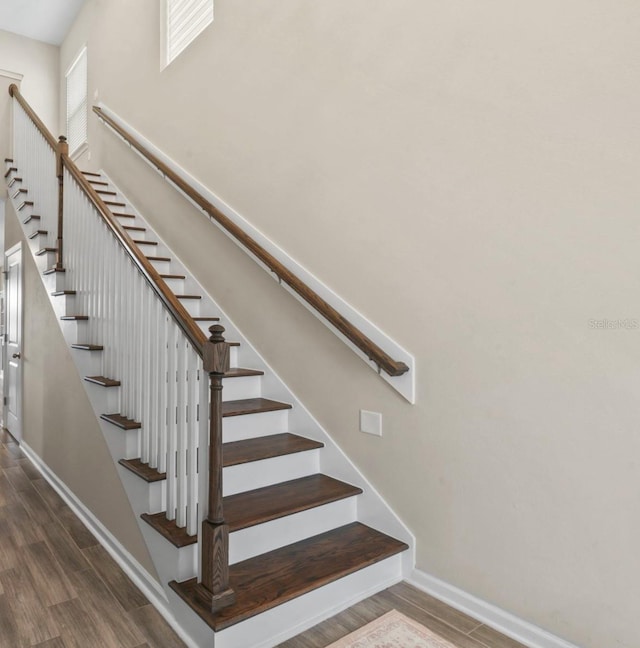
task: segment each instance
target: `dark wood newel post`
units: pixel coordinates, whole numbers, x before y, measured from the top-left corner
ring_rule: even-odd
[[[223,337],[224,327],[219,325],[209,327],[211,336],[204,347],[203,360],[203,369],[210,375],[210,408],[208,514],[202,525],[201,542],[202,578],[201,583],[212,595],[212,612],[235,603],[235,594],[229,586],[229,529],[224,519],[222,491],[222,380],[230,365],[230,357],[229,346]]]
[[[56,152],[56,172],[58,180],[58,212],[57,235],[56,269],[63,269],[63,208],[64,204],[63,195],[63,181],[64,175],[63,156],[68,155],[68,145],[66,137],[60,136],[58,142]]]

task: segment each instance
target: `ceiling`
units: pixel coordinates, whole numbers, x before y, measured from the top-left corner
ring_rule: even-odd
[[[56,45],[60,45],[67,33],[79,11],[86,0],[0,0],[0,29],[22,35],[37,40]]]

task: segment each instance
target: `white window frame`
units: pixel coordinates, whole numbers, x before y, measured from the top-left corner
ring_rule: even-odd
[[[161,0],[162,9],[161,14],[161,41],[162,45],[161,62],[161,70],[165,68],[181,54],[214,20],[214,5],[213,0]]]
[[[84,45],[69,67],[65,75],[66,121],[66,127],[69,146],[69,153],[72,157],[80,154],[87,148],[88,138],[88,61],[87,46]],[[80,91],[84,90],[84,94],[80,93],[79,98],[72,107],[70,105],[69,86],[70,76],[74,80],[73,73],[80,74],[84,68],[84,74],[76,80],[80,85]],[[78,135],[73,131],[78,128]]]

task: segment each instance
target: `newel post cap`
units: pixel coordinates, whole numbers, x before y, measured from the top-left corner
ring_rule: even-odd
[[[204,370],[211,374],[224,374],[229,370],[230,362],[230,357],[229,346],[223,335],[225,330],[223,326],[217,324],[208,328],[211,335],[204,348],[203,361]]]

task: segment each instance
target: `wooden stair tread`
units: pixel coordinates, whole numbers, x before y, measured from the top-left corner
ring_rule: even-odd
[[[360,488],[321,474],[317,474],[233,495],[223,498],[225,515],[230,532],[246,528],[295,513],[336,501],[363,493]]]
[[[33,239],[39,236],[40,235],[47,235],[49,231],[45,230],[38,229],[31,233],[28,237],[29,239]]]
[[[124,229],[128,231],[135,231],[142,232],[146,231],[146,227],[136,226],[124,225],[123,228]]]
[[[113,215],[118,217],[131,218],[135,218],[135,215],[131,214],[124,213],[120,212],[112,212]]]
[[[79,350],[90,351],[101,351],[105,348],[102,345],[86,344],[77,343],[79,344],[71,344],[71,348]]]
[[[220,317],[215,317],[199,316],[197,317],[193,317],[192,319],[197,322],[207,322],[211,321],[212,322],[216,321],[220,321]]]
[[[108,182],[97,180],[93,180],[89,178],[88,177],[88,181],[92,184],[104,186],[108,186]]]
[[[175,279],[182,280],[186,278],[187,277],[183,275],[173,274],[160,274],[159,276],[163,279]]]
[[[362,489],[321,474],[317,474],[229,496],[223,498],[223,505],[225,516],[230,532],[236,531],[336,501],[362,493]],[[185,528],[177,527],[176,523],[167,519],[165,511],[154,514],[141,514],[142,518],[175,546],[181,547],[196,543],[198,537],[188,535]]]
[[[141,423],[125,417],[118,413],[111,414],[104,414],[100,415],[100,418],[122,429],[126,430],[130,430],[137,429],[141,428]]]
[[[227,417],[289,409],[293,408],[291,404],[285,403],[263,398],[253,398],[247,399],[228,401],[223,402],[222,407],[223,417]]]
[[[151,261],[155,261],[170,262],[171,258],[170,257],[152,256],[146,256],[147,259]]]
[[[158,242],[154,241],[144,240],[133,240],[134,243],[138,245],[145,245],[158,246]]]
[[[27,217],[27,218],[23,220],[23,224],[27,224],[32,220],[40,220],[41,218],[41,216],[36,214],[32,214]]]
[[[198,295],[180,294],[182,295],[175,295],[178,299],[193,300],[198,300],[202,299],[202,296]]]
[[[57,252],[57,248],[53,247],[43,247],[45,248],[41,248],[35,252],[35,256],[42,256],[48,253],[53,252],[53,253]]]
[[[149,464],[144,463],[138,458],[134,459],[120,459],[118,463],[134,473],[146,481],[150,483],[165,480],[166,478],[166,473],[161,473],[155,468],[150,467]]]
[[[344,526],[252,558],[230,566],[230,588],[235,592],[236,600],[234,604],[216,613],[211,613],[211,597],[195,578],[183,583],[171,582],[170,586],[214,631],[220,631],[233,625],[404,551],[408,548],[406,544],[358,522]]]
[[[223,444],[223,466],[227,467],[296,453],[320,448],[324,446],[323,443],[289,433],[272,435],[231,442]]]
[[[101,174],[93,172],[86,171],[82,171],[82,174],[86,176],[97,177],[101,177]]]
[[[25,206],[32,206],[34,205],[33,201],[26,200],[24,201],[23,201],[17,209],[17,211],[21,211]]]
[[[51,293],[51,296],[72,296],[77,294],[75,290],[59,290],[61,291],[56,291]]]
[[[90,318],[86,315],[66,315],[59,318],[63,321],[86,321]]]
[[[109,195],[116,196],[117,194],[115,191],[102,189],[95,189],[96,193],[100,194],[101,195]]]
[[[16,172],[17,172],[18,169],[15,167],[11,167],[5,172],[4,177],[7,178],[11,173]]]
[[[112,201],[106,200],[105,199],[104,204],[117,207],[126,207],[126,203],[125,203],[118,201]]]
[[[264,372],[260,370],[241,368],[234,367],[229,369],[224,375],[224,378],[247,377],[250,376],[259,376],[264,375]]]
[[[102,376],[86,376],[84,379],[85,381],[99,385],[105,387],[116,387],[121,385],[120,381]]]

